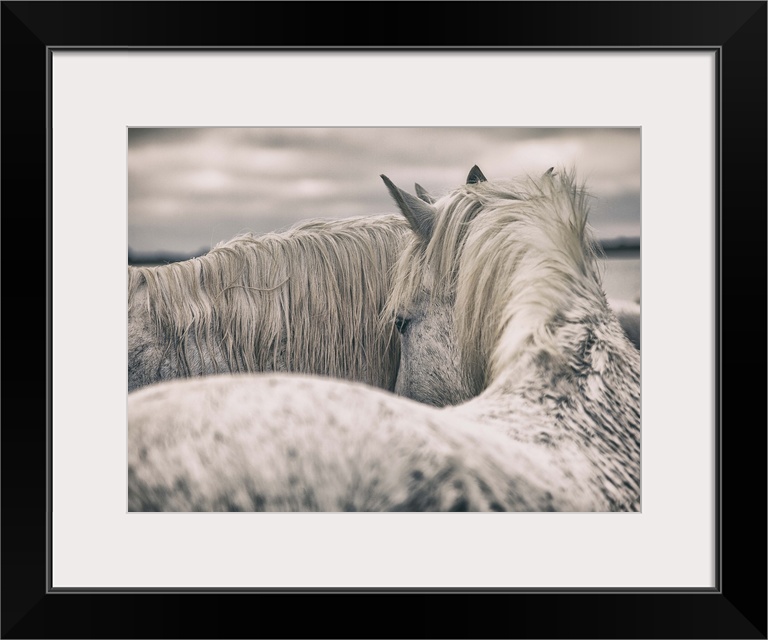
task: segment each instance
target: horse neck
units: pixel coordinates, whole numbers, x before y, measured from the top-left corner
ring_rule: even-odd
[[[640,386],[639,376],[640,368],[639,353],[626,337],[617,320],[605,303],[595,307],[579,306],[553,320],[548,330],[554,348],[544,350],[537,346],[522,349],[515,360],[494,378],[483,393],[465,406],[480,419],[521,440],[538,437],[614,440],[618,438],[618,447],[639,456]]]

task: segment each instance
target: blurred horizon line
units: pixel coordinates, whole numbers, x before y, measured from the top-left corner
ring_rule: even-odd
[[[148,251],[136,251],[128,247],[128,265],[168,264],[188,260],[206,255],[213,247],[202,247],[196,252]],[[637,237],[618,236],[614,238],[598,240],[598,245],[607,256],[623,254],[630,254],[640,256],[641,239]]]

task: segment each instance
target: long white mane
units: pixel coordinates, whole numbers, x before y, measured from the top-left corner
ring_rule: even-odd
[[[398,340],[391,340],[391,326],[383,327],[377,320],[391,288],[391,271],[408,232],[406,223],[399,214],[332,220],[314,220],[298,224],[286,232],[256,236],[249,233],[219,244],[203,257],[157,267],[128,267],[128,300],[129,316],[138,303],[145,305],[174,374],[165,377],[182,377],[207,373],[200,363],[211,362],[215,372],[251,372],[279,370],[321,374],[360,381],[386,388],[393,388],[399,356]]]
[[[434,296],[455,298],[455,307],[463,311],[455,319],[463,372],[475,395],[488,386],[499,373],[507,368],[524,346],[555,354],[558,350],[549,329],[556,323],[558,312],[580,298],[605,302],[598,262],[599,250],[588,224],[588,193],[576,182],[572,173],[560,172],[514,182],[485,181],[464,185],[435,202],[436,218],[429,242],[415,234],[398,262],[396,283],[382,317],[388,323],[397,311],[407,309],[417,294],[425,288]],[[434,274],[433,281],[423,282],[424,274]]]

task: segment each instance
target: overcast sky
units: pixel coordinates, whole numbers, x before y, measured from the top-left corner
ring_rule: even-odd
[[[128,161],[128,243],[135,253],[166,252],[199,255],[217,243],[246,231],[258,233],[284,228],[300,220],[315,217],[343,217],[394,212],[395,208],[379,175],[385,173],[400,187],[412,192],[415,181],[437,195],[462,184],[472,164],[477,164],[488,178],[512,178],[526,173],[537,175],[551,166],[575,167],[594,196],[590,221],[600,238],[640,237],[641,142],[639,129],[595,128],[468,128],[194,128],[129,128]]]

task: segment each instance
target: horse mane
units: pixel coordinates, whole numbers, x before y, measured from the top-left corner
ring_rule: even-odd
[[[527,348],[537,350],[556,358],[560,356],[552,332],[568,313],[592,313],[607,306],[602,289],[598,258],[600,253],[588,223],[588,193],[571,172],[561,170],[556,173],[514,182],[484,181],[464,185],[436,201],[436,215],[432,236],[427,241],[414,232],[398,263],[394,289],[381,318],[391,318],[396,312],[406,313],[416,296],[426,291],[433,297],[449,301],[460,311],[455,318],[463,375],[475,395],[482,391]]]
[[[181,376],[197,374],[194,363],[209,359],[217,371],[254,372],[278,369],[278,360],[283,357],[287,371],[321,374],[364,381],[386,388],[393,387],[399,360],[399,341],[391,339],[392,326],[382,327],[378,318],[391,288],[392,268],[408,234],[408,226],[402,216],[392,214],[334,220],[319,219],[302,222],[283,232],[260,235],[244,234],[218,244],[202,257],[155,267],[128,267],[128,313],[140,298],[137,291],[146,286],[149,314]]]

